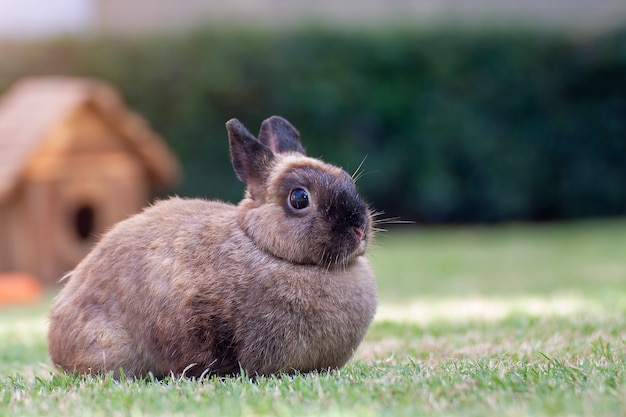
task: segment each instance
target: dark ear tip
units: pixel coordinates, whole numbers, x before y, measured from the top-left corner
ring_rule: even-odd
[[[291,126],[291,125],[286,119],[282,117],[277,115],[273,115],[263,121],[262,125],[266,125],[276,126],[283,125]]]
[[[233,118],[229,120],[225,123],[227,130],[232,131],[236,130],[240,130],[244,127],[242,123],[237,119]]]
[[[287,120],[282,117],[277,115],[273,115],[266,119],[266,121],[271,122],[277,121],[286,122],[286,121]]]

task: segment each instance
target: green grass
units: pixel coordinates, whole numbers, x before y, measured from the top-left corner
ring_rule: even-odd
[[[0,309],[0,416],[61,416],[216,415],[289,416],[314,415],[369,416],[390,415],[525,416],[609,416],[626,415],[626,221],[609,221],[541,226],[515,225],[492,228],[411,228],[380,235],[371,254],[380,287],[381,304],[376,320],[358,351],[346,367],[335,372],[253,379],[243,377],[197,381],[170,379],[163,381],[115,381],[109,378],[86,378],[54,373],[47,357],[45,313],[49,304],[28,308]]]

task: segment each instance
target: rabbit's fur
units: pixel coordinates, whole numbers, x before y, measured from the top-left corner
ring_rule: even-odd
[[[246,197],[236,206],[214,201],[173,198],[158,203],[113,227],[75,269],[51,308],[48,341],[52,362],[70,372],[119,374],[120,367],[127,376],[143,376],[150,372],[159,378],[168,375],[234,374],[243,369],[250,375],[264,375],[280,372],[320,370],[342,366],[360,343],[375,313],[377,299],[374,275],[364,255],[373,230],[369,210],[357,192],[352,178],[339,168],[305,156],[296,130],[285,119],[275,116],[263,121],[258,140],[237,120],[230,120],[227,125],[233,166],[239,178],[247,184]],[[290,203],[291,191],[299,187],[308,193],[308,208],[296,209]]]

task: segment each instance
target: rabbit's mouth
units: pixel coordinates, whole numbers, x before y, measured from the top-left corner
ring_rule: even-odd
[[[367,229],[360,227],[353,227],[344,234],[343,237],[338,239],[331,243],[335,249],[328,248],[322,251],[321,259],[321,264],[327,266],[337,265],[344,266],[349,264],[358,257],[364,255],[367,249],[369,237]]]
[[[367,247],[368,239],[368,235],[366,229],[364,228],[355,227],[353,230],[356,238],[357,244],[354,254],[356,256],[360,256],[365,254]]]

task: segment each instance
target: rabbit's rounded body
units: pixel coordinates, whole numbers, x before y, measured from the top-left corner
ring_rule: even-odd
[[[281,371],[324,369],[344,365],[360,342],[374,314],[376,293],[374,278],[366,260],[362,257],[344,270],[332,271],[318,265],[300,265],[296,268],[289,262],[257,249],[254,243],[238,225],[236,206],[213,202],[175,198],[160,202],[140,214],[117,225],[75,271],[50,314],[51,326],[49,335],[52,361],[66,369],[90,373],[124,370],[127,375],[143,375],[150,372],[158,376],[181,373],[190,365],[186,375],[198,375],[207,370],[219,374],[236,373],[240,366],[251,374],[268,374]],[[262,269],[251,269],[248,265],[263,265]]]
[[[177,198],[161,201],[115,226],[73,271],[50,312],[49,349],[52,361],[66,370],[84,373],[116,373],[122,368],[125,375],[142,376],[150,372],[158,377],[169,375],[233,374],[243,369],[250,374],[266,375],[277,372],[306,371],[339,367],[349,359],[362,339],[375,313],[377,296],[374,275],[363,254],[371,226],[368,212],[341,170],[310,158],[290,154],[270,156],[272,171],[262,185],[273,192],[262,192],[252,173],[267,167],[238,166],[236,145],[230,144],[235,170],[248,185],[247,197],[237,206],[219,202]],[[293,190],[281,191],[281,184],[290,184],[307,171],[311,178],[298,182],[312,195],[303,201],[303,188],[296,187],[297,209],[285,205],[285,194],[292,198]],[[301,211],[302,200],[308,207]]]

